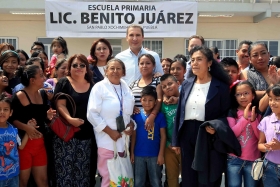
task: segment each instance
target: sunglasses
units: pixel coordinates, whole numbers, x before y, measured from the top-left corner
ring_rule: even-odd
[[[87,66],[84,64],[72,64],[72,67],[75,68],[81,67],[79,68],[85,68]]]

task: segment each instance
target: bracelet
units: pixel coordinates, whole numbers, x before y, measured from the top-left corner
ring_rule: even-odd
[[[151,111],[150,116],[152,113],[155,117],[156,115],[156,114],[152,112]]]

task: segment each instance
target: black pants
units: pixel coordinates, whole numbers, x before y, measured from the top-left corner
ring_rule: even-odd
[[[198,132],[200,126],[203,122],[202,121],[190,120],[186,120],[183,125],[180,131],[179,135],[179,139],[181,150],[181,154],[182,174],[181,172],[182,180],[182,187],[219,187],[221,182],[221,178],[214,182],[206,185],[200,184],[198,181],[198,175],[197,171],[193,170],[191,166],[194,159],[195,148]]]
[[[93,137],[92,140],[91,146],[91,150],[90,167],[90,186],[93,187],[95,186],[96,182],[95,178],[96,174],[97,166],[97,156],[98,158],[97,150],[97,146],[95,137]]]

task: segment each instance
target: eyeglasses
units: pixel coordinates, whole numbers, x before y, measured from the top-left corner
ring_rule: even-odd
[[[244,93],[239,93],[235,94],[235,97],[239,97],[244,96],[245,97],[249,95],[251,93],[247,92],[242,92]]]
[[[85,68],[87,66],[84,64],[72,64],[72,67],[75,68],[81,67],[79,68]]]
[[[37,51],[43,51],[43,49],[41,48],[32,48],[32,50]]]

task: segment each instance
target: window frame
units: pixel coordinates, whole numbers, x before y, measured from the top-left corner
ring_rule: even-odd
[[[238,39],[231,38],[227,39],[219,39],[215,38],[213,39],[209,39],[205,38],[204,41],[205,39],[205,45],[206,47],[211,47],[213,43],[213,41],[220,41],[224,43],[222,43],[223,47],[224,48],[218,48],[219,50],[220,56],[220,60],[221,59],[225,57],[230,57],[235,59],[236,61],[237,57],[236,52],[235,52],[238,47],[238,41],[239,43]],[[227,49],[226,46],[226,42],[227,40],[231,40],[235,41],[235,49]],[[187,39],[189,38],[185,39],[185,44],[186,50],[185,52],[186,56],[189,56],[188,49],[188,43],[189,39]],[[232,56],[224,55],[226,51],[230,51],[228,50],[234,50],[234,56]],[[211,42],[209,46],[206,45],[207,42]],[[221,50],[223,53],[220,52]]]
[[[4,37],[0,36],[0,38],[1,42],[0,43],[9,43],[8,40],[12,39],[13,41],[15,38],[16,42],[15,41],[16,45],[14,46],[12,42],[11,44],[10,42],[11,46],[12,44],[16,51],[18,48],[18,39],[19,41],[18,37],[5,37],[7,36]],[[2,40],[6,40],[3,42],[2,41]]]
[[[144,39],[142,43],[142,46],[145,48],[147,48],[152,51],[156,52],[159,56],[160,60],[161,59],[164,53],[163,52],[163,39],[151,38],[147,39]],[[153,41],[157,42],[161,42],[161,52],[157,52],[159,51],[153,49],[151,46]],[[144,42],[146,41],[150,41],[151,43],[150,42],[150,47],[144,46]]]
[[[268,52],[271,54],[269,55],[275,56],[279,56],[280,53],[279,52],[280,48],[279,47],[280,41],[278,40],[256,40],[259,42],[267,42]],[[277,48],[278,46],[277,53],[276,55],[272,55],[270,51],[270,47],[269,42],[278,42],[278,45]]]

